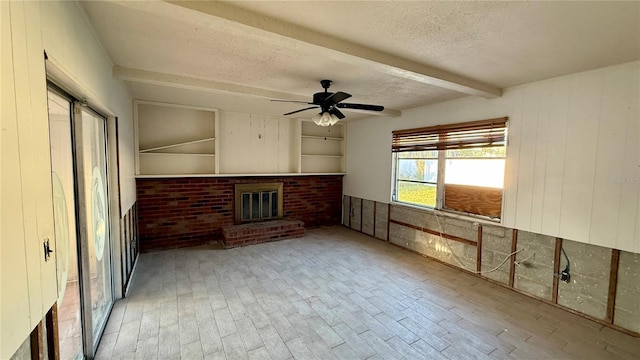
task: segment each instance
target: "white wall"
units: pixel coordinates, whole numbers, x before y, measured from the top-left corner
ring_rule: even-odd
[[[509,227],[633,252],[640,253],[640,90],[640,61],[624,64],[556,78],[505,89],[502,97],[490,100],[472,97],[463,98],[406,111],[398,118],[373,117],[348,123],[347,160],[348,167],[344,182],[344,193],[348,195],[384,202],[390,202],[391,176],[391,130],[509,116],[509,139],[502,225]]]
[[[63,74],[61,81],[73,83],[62,85],[73,91],[73,95],[86,97],[91,105],[98,108],[106,115],[118,117],[121,210],[122,214],[126,213],[136,200],[135,178],[132,99],[124,83],[112,77],[112,63],[95,33],[85,12],[77,2],[63,1],[53,1],[51,2],[40,2],[33,6],[39,8],[41,19],[42,42],[40,46],[47,54],[50,60]]]
[[[296,121],[288,118],[266,116],[225,111],[220,111],[219,139],[220,173],[227,174],[258,174],[287,173],[298,172],[296,167],[298,157],[295,147],[299,142],[299,130],[296,131]]]
[[[125,211],[135,200],[135,185],[133,173],[132,105],[125,86],[111,77],[111,63],[94,36],[82,10],[76,2],[4,2],[0,3],[2,33],[2,107],[1,175],[2,197],[2,218],[0,250],[1,287],[0,312],[0,358],[9,358],[51,306],[57,297],[55,251],[50,261],[45,261],[43,255],[43,239],[54,239],[53,213],[45,64],[44,51],[48,54],[60,77],[70,81],[64,85],[80,92],[75,95],[85,96],[89,102],[108,114],[119,117],[122,204]]]

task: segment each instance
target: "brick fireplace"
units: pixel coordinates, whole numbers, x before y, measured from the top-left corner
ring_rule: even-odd
[[[235,184],[282,183],[283,218],[301,220],[306,228],[340,224],[342,201],[342,175],[314,175],[312,176],[254,177],[167,178],[141,178],[136,180],[140,245],[141,252],[201,245],[211,241],[222,239],[222,228],[235,223],[235,193]]]

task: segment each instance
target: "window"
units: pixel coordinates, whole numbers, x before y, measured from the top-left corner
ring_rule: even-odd
[[[500,219],[506,154],[506,127],[507,117],[464,123],[394,131],[392,149],[394,156],[395,174],[393,201],[431,208],[450,210]]]

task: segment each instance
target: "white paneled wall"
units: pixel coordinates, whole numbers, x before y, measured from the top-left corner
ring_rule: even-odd
[[[291,119],[225,111],[220,111],[220,134],[220,172],[224,174],[248,174],[293,173],[298,171],[297,166],[300,152],[296,148],[299,144],[299,129],[296,129],[296,122]]]
[[[45,261],[43,255],[43,240],[49,239],[51,247],[55,248],[51,178],[51,171],[45,63],[44,54],[46,50],[51,62],[55,62],[57,69],[71,82],[62,84],[70,90],[88,90],[76,96],[85,96],[107,113],[119,117],[121,176],[122,205],[126,208],[135,202],[135,184],[133,176],[133,136],[131,102],[124,84],[113,79],[111,73],[111,62],[95,38],[82,9],[76,2],[4,2],[0,3],[2,47],[2,108],[1,174],[2,208],[0,255],[0,268],[2,288],[0,302],[0,359],[10,358],[34,327],[38,324],[57,298],[55,250],[49,261]]]
[[[509,116],[509,140],[502,224],[509,227],[639,253],[640,249],[640,90],[640,62],[633,62],[528,84],[506,89],[502,98],[489,100],[469,97],[436,104],[404,112],[400,118],[393,119],[377,117],[349,122],[347,149],[348,166],[345,181],[345,194],[379,201],[388,202],[391,185],[391,130]],[[371,174],[376,174],[377,181],[371,181]]]

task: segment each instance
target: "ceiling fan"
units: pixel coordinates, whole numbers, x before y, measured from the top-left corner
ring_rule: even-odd
[[[338,109],[353,109],[371,111],[383,111],[385,107],[377,105],[346,103],[341,103],[353,95],[339,91],[335,93],[328,92],[328,88],[332,85],[332,80],[320,80],[321,85],[324,89],[324,92],[318,92],[313,95],[313,102],[309,102],[288,100],[273,100],[271,101],[299,103],[314,105],[309,107],[290,112],[283,114],[285,116],[312,109],[320,108],[321,112],[315,115],[312,119],[318,126],[330,126],[335,124],[346,116]]]

